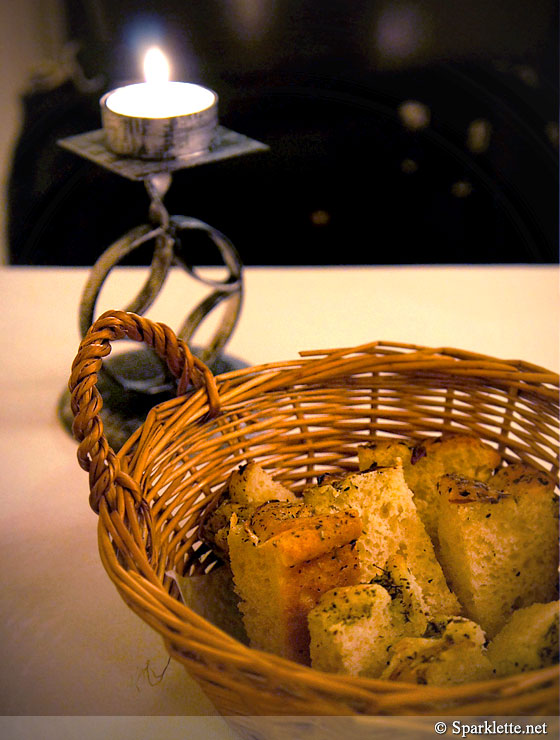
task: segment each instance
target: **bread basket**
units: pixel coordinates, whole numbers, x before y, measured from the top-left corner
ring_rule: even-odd
[[[198,541],[197,530],[202,517],[214,504],[231,470],[252,459],[296,491],[326,471],[357,469],[356,447],[376,437],[422,437],[449,432],[471,432],[496,447],[507,461],[521,460],[558,475],[558,375],[527,362],[502,360],[461,350],[382,342],[344,349],[302,352],[299,359],[237,370],[215,377],[166,326],[127,312],[109,311],[95,322],[79,347],[69,382],[80,466],[89,472],[90,504],[98,516],[99,551],[105,569],[129,608],[161,635],[169,653],[196,680],[222,715],[268,716],[529,715],[557,715],[558,666],[502,679],[444,688],[326,674],[247,647],[184,605],[171,573],[202,574],[212,567],[213,555]],[[152,408],[145,422],[117,453],[108,446],[99,416],[102,401],[95,386],[102,359],[111,352],[111,342],[125,337],[148,344],[165,360],[178,381],[178,397]]]

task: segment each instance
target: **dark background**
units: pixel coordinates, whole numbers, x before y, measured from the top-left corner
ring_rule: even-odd
[[[122,83],[141,79],[141,50],[148,44],[159,43],[173,63],[173,79],[200,82],[219,93],[221,124],[269,144],[270,151],[177,172],[165,201],[169,212],[197,217],[224,232],[236,246],[244,262],[251,265],[344,264],[556,263],[558,259],[558,85],[557,2],[548,0],[483,2],[368,0],[170,0],[148,3],[125,0],[66,0],[68,39],[76,43],[80,72],[55,85],[36,84],[23,99],[25,118],[15,154],[9,189],[9,260],[15,264],[91,265],[107,247],[129,229],[146,221],[149,201],[142,183],[129,182],[59,148],[57,139],[100,127],[99,96]],[[408,99],[422,102],[430,111],[430,125],[418,132],[407,129],[399,115],[399,106]],[[480,118],[492,125],[488,150],[476,154],[466,145],[469,124]],[[195,239],[188,246],[196,263],[213,264],[217,258],[214,248]],[[150,257],[146,247],[128,260],[142,263]]]

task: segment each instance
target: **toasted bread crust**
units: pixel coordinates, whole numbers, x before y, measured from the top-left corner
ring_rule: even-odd
[[[309,633],[306,614],[314,607],[321,595],[335,587],[358,583],[362,577],[355,542],[361,531],[361,521],[355,511],[341,512],[333,515],[309,516],[308,507],[268,503],[258,508],[254,515],[258,535],[251,527],[251,522],[237,523],[233,520],[228,540],[231,566],[236,590],[241,599],[240,608],[243,614],[245,627],[252,645],[302,663],[309,663]]]
[[[360,469],[367,469],[373,466],[394,465],[401,459],[406,483],[414,494],[415,505],[437,552],[438,546],[438,523],[439,509],[436,485],[439,478],[446,473],[457,473],[476,480],[487,481],[501,461],[499,453],[479,439],[470,435],[456,434],[430,438],[416,442],[409,440],[381,440],[361,447],[358,451]]]

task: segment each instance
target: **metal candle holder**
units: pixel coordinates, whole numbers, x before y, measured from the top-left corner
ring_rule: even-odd
[[[136,297],[125,309],[141,315],[148,310],[159,294],[172,265],[180,266],[195,279],[212,289],[209,295],[191,310],[177,334],[180,338],[189,343],[197,328],[208,314],[220,304],[225,303],[225,310],[217,328],[206,346],[190,348],[216,373],[241,366],[242,362],[223,355],[222,351],[237,323],[243,298],[243,268],[236,249],[226,236],[206,223],[192,217],[169,215],[162,201],[172,182],[172,172],[268,149],[266,145],[218,125],[215,105],[212,110],[171,119],[133,119],[106,111],[107,94],[100,101],[104,128],[59,140],[59,145],[72,152],[132,181],[143,181],[150,198],[149,223],[134,228],[110,246],[94,264],[84,289],[79,309],[79,328],[83,338],[93,321],[96,302],[102,286],[110,271],[127,255],[143,244],[153,241],[154,246],[149,275]],[[102,416],[109,443],[117,450],[144,420],[149,408],[174,394],[174,382],[164,365],[150,349],[118,354],[105,362],[98,382],[104,401]],[[177,247],[179,235],[191,231],[203,231],[219,250],[228,273],[224,280],[216,281],[203,277]],[[68,394],[64,394],[59,405],[59,413],[65,426],[71,428],[73,416],[69,406]]]

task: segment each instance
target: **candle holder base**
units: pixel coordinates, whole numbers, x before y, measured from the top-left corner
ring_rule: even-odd
[[[176,392],[176,383],[165,366],[150,349],[141,349],[136,351],[120,353],[104,361],[104,367],[99,374],[97,386],[103,400],[100,416],[104,426],[104,433],[113,449],[117,451],[145,420],[149,411],[153,406],[173,398]],[[220,355],[210,367],[211,371],[215,375],[246,367],[247,363],[240,359],[229,355]],[[57,413],[64,428],[71,433],[74,416],[70,404],[70,394],[66,389],[59,399]],[[193,348],[193,353],[197,355],[197,348]]]

